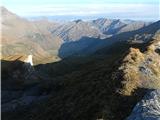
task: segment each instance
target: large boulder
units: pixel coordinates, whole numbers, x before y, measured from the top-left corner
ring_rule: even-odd
[[[141,101],[137,103],[137,104],[134,108],[131,114],[127,119],[128,120],[160,120],[160,89],[156,89],[158,90],[150,90],[144,97]]]

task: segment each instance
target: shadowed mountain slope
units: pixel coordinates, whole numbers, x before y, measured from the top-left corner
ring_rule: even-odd
[[[158,66],[159,58],[159,33],[156,33],[155,37],[149,41],[145,43],[131,43],[129,42],[124,44],[124,42],[116,43],[112,49],[117,50],[117,51],[112,53],[108,48],[105,53],[111,52],[111,54],[104,54],[100,57],[97,57],[98,51],[95,56],[91,55],[87,61],[87,57],[82,58],[80,57],[73,57],[65,59],[57,63],[53,63],[35,66],[34,68],[37,73],[42,76],[47,75],[46,81],[41,84],[41,90],[49,92],[49,99],[45,99],[45,101],[39,104],[38,102],[33,104],[29,107],[27,109],[19,107],[19,110],[12,112],[4,112],[2,116],[5,120],[9,120],[14,117],[17,120],[29,120],[27,119],[42,120],[47,119],[56,120],[60,119],[65,120],[84,120],[99,119],[118,120],[122,120],[126,118],[131,113],[132,109],[136,103],[138,101],[142,98],[147,89],[153,88],[154,89],[159,88],[159,76],[159,64]],[[157,67],[151,67],[155,65]],[[151,72],[146,72],[146,70],[149,71]],[[117,44],[120,46],[115,46]]]
[[[2,21],[2,27],[3,31],[2,36],[2,58],[1,56],[2,70],[2,120],[99,120],[124,120],[130,115],[136,103],[142,99],[146,92],[147,92],[151,89],[160,89],[160,83],[160,33],[159,29],[160,21],[150,24],[139,29],[136,27],[129,32],[124,28],[130,23],[124,23],[120,20],[108,21],[104,20],[94,21],[97,25],[102,24],[105,28],[98,27],[93,23],[80,20],[58,25],[44,21],[35,22],[30,22],[19,17],[3,8],[1,8],[4,18]],[[32,54],[35,59],[35,63],[47,63],[33,66],[26,61],[26,56]],[[109,38],[102,39],[101,35],[105,34],[112,34]],[[151,108],[149,112],[141,111],[141,112],[146,114],[154,112]],[[61,61],[56,62],[57,56],[63,58]],[[158,101],[155,106],[159,106],[159,98]],[[50,59],[55,62],[48,63]],[[19,22],[20,26],[16,26]]]
[[[158,21],[156,22],[151,24],[147,26],[140,29],[134,31],[121,33],[105,39],[89,37],[83,37],[79,40],[78,41],[66,42],[62,44],[59,50],[59,57],[64,58],[71,56],[85,56],[90,55],[94,53],[100,49],[102,49],[101,52],[102,54],[104,49],[106,49],[111,48],[114,43],[119,42],[130,42],[141,43],[146,42],[152,38],[159,29],[160,27],[159,28],[160,21]]]
[[[87,21],[77,20],[71,22],[61,23],[57,23],[46,21],[48,20],[29,21],[14,14],[14,13],[10,12],[5,8],[1,6],[2,16],[2,58],[5,58],[11,55],[27,55],[32,54],[33,58],[34,64],[47,63],[60,60],[59,57],[63,58],[75,54],[81,55],[85,50],[87,54],[90,54],[105,46],[104,44],[109,45],[113,43],[119,39],[124,39],[124,35],[128,41],[128,39],[132,33],[129,32],[144,27],[148,25],[148,23],[138,22],[133,21],[128,23],[123,21],[117,20],[99,19],[91,21]],[[112,33],[106,33],[102,30],[107,30]],[[105,42],[99,39],[104,39],[110,42]],[[110,37],[115,34],[119,34],[116,38],[116,36]],[[124,34],[120,34],[123,32],[128,32],[130,33]],[[81,45],[85,43],[85,47]],[[150,36],[150,34],[147,35]]]

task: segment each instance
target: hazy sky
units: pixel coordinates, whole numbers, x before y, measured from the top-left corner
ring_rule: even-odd
[[[8,9],[17,14],[24,17],[43,16],[55,16],[60,17],[65,19],[66,16],[74,16],[77,18],[79,17],[84,19],[91,18],[105,17],[110,18],[128,19],[147,20],[156,20],[160,19],[160,13],[159,6],[160,8],[159,0],[2,0],[2,6],[4,6]]]

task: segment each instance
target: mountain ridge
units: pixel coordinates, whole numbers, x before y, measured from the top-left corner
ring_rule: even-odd
[[[150,114],[156,110],[156,113],[160,113],[160,109],[150,109],[146,112],[146,108],[152,106],[151,101],[156,101],[154,105],[155,107],[159,106],[160,101],[155,96],[159,95],[158,89],[160,88],[160,26],[160,21],[148,24],[140,23],[136,23],[133,21],[127,21],[127,23],[120,20],[97,19],[96,24],[92,23],[96,21],[89,21],[78,20],[61,24],[53,23],[44,20],[40,21],[29,22],[18,17],[13,14],[10,16],[10,12],[6,10],[6,14],[12,18],[14,18],[14,21],[8,17],[3,21],[2,48],[1,64],[2,66],[2,119],[6,120],[10,120],[14,119],[19,120],[93,120],[97,119],[104,120],[122,120],[141,116],[149,120],[151,115],[156,118],[158,114]],[[28,55],[33,56],[33,62],[34,66],[32,66],[32,60]],[[149,99],[143,98],[146,92]],[[133,29],[129,28],[134,25]],[[144,108],[145,104],[149,105]],[[154,91],[150,92],[152,88]],[[20,26],[17,26],[18,22]]]
[[[59,61],[61,58],[57,55],[60,55],[58,53],[63,45],[66,43],[79,41],[80,40],[84,37],[89,37],[99,39],[106,39],[111,37],[113,35],[108,35],[104,34],[102,29],[98,27],[100,25],[92,24],[97,20],[89,21],[77,20],[78,22],[74,21],[70,22],[66,22],[61,24],[47,21],[48,20],[33,21],[29,21],[14,14],[9,11],[5,8],[1,6],[2,16],[2,48],[2,56],[5,57],[13,54],[17,55],[18,53],[27,55],[32,54],[33,54],[33,56],[34,64],[38,64],[56,61]],[[113,29],[110,27],[112,27],[116,30],[118,30],[120,26],[121,22],[122,23],[128,26],[128,25],[132,26],[132,22],[134,24],[136,24],[136,22],[130,21],[131,24],[118,20],[110,20],[102,18],[106,22],[110,21],[111,25],[107,25],[109,26],[105,29]],[[142,27],[140,22],[139,28],[135,28],[137,29],[143,27],[144,23],[142,21]],[[130,31],[131,26],[128,30],[128,27],[127,30],[122,30],[122,34],[125,31]],[[11,50],[11,45],[15,49]],[[19,26],[15,27],[17,24],[21,24]],[[121,33],[116,32],[117,35]],[[97,47],[96,46],[94,47],[93,45],[93,49]],[[115,22],[115,25],[111,24]],[[101,20],[100,18],[96,21]],[[136,29],[131,29],[131,31],[134,30]],[[40,52],[37,51],[42,51]]]

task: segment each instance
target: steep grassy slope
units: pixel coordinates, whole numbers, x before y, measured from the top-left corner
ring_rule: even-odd
[[[53,36],[49,30],[50,28],[54,28],[56,25],[47,21],[43,21],[31,22],[16,15],[7,10],[6,8],[2,7],[1,6],[2,17],[1,21],[2,25],[1,47],[2,47],[1,51],[2,55],[1,57],[5,58],[11,55],[20,55],[22,54],[27,55],[32,54],[34,59],[34,63],[36,64],[43,63],[51,62],[59,60],[57,58],[58,49],[62,43],[62,40],[58,37],[57,36]],[[44,61],[45,58],[45,62]]]
[[[120,66],[114,76],[116,81],[123,78],[123,81],[121,83],[122,90],[119,91],[123,93],[122,94],[128,95],[132,94],[133,91],[139,87],[143,88],[156,89],[160,88],[160,61],[159,61],[160,59],[159,52],[158,52],[160,48],[160,35],[158,31],[157,33],[153,39],[147,44],[148,46],[144,52],[142,53],[139,49],[131,48],[128,55],[124,58]]]
[[[120,43],[119,42],[119,47],[115,45],[116,52],[111,54],[111,56],[107,55],[101,59],[94,59],[86,63],[79,69],[68,74],[62,76],[64,77],[56,77],[55,79],[60,87],[53,89],[56,93],[54,91],[49,101],[43,106],[48,106],[48,109],[41,115],[36,116],[36,119],[40,119],[44,116],[48,116],[48,119],[86,119],[86,120],[102,118],[112,120],[118,120],[123,119],[128,116],[131,110],[137,101],[143,96],[145,89],[155,89],[160,88],[159,83],[160,68],[159,63],[159,53],[157,52],[159,49],[159,33],[157,33],[156,37],[149,42],[145,44],[128,44]],[[137,47],[133,48],[129,49],[129,47]],[[123,44],[122,47],[120,44]],[[114,48],[111,49],[114,50]]]
[[[160,72],[150,74],[150,73],[145,76],[145,72],[140,69],[140,65],[146,65],[145,69],[150,69],[150,66],[158,62],[159,57],[159,53],[157,52],[159,48],[159,37],[157,37],[151,41],[144,44],[136,43],[129,43],[125,42],[117,43],[110,49],[105,49],[104,53],[98,56],[98,52],[89,59],[83,58],[83,63],[81,58],[74,58],[66,59],[60,63],[56,63],[36,66],[35,69],[40,75],[46,75],[51,79],[45,78],[48,80],[40,85],[42,90],[49,92],[49,99],[40,104],[38,103],[31,106],[33,107],[26,109],[20,109],[20,111],[11,112],[3,113],[2,118],[10,120],[10,119],[14,118],[17,120],[45,120],[43,119],[50,120],[85,120],[99,119],[114,120],[121,120],[126,118],[130,113],[136,102],[140,100],[144,94],[145,89],[151,88],[155,88],[159,87],[158,84],[151,84],[155,82],[159,83],[159,80],[157,76]],[[150,56],[153,61],[149,64],[145,62]],[[152,67],[152,71],[158,70],[159,66],[155,65],[158,67]],[[139,79],[139,76],[144,76],[149,79]],[[148,54],[150,47],[153,48],[151,54]],[[138,73],[133,71],[135,70],[139,70]],[[131,47],[135,47],[136,48],[128,49]],[[149,46],[147,50],[145,46]],[[10,115],[4,117],[6,114]],[[111,52],[111,50],[114,51],[116,52]],[[152,85],[152,87],[149,86]]]

